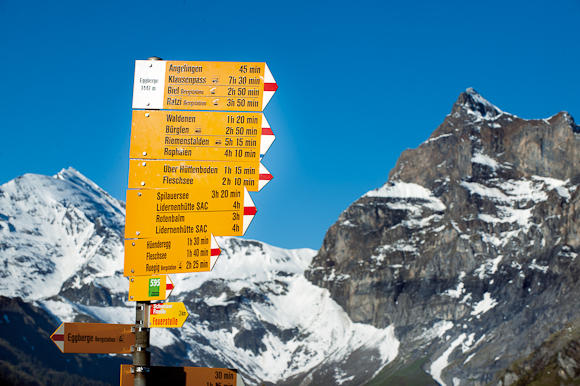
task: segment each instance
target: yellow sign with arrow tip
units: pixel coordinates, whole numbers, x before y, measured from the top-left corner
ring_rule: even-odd
[[[135,63],[135,72],[133,96],[133,109],[152,109],[238,111],[262,111],[276,91],[278,87],[266,63],[261,62],[234,62],[160,61],[138,60]]]
[[[146,327],[151,328],[178,328],[182,327],[189,314],[188,313],[183,302],[167,302],[165,303],[155,303],[149,305],[149,318]]]

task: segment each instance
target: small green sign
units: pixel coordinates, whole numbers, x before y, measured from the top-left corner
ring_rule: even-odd
[[[161,279],[159,278],[150,278],[149,281],[149,296],[155,297],[160,295],[160,287]]]

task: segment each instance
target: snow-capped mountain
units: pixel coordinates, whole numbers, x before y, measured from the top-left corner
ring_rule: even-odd
[[[324,377],[329,384],[366,379],[397,355],[398,344],[392,327],[378,328],[359,323],[353,323],[340,306],[330,298],[329,292],[312,284],[302,274],[316,252],[308,249],[284,250],[256,241],[224,237],[217,240],[223,251],[213,272],[172,276],[175,288],[169,301],[184,301],[191,315],[182,329],[152,329],[151,343],[159,349],[152,354],[152,363],[238,368],[246,383],[267,382],[276,384],[293,378]],[[124,204],[113,198],[77,171],[69,167],[52,177],[28,174],[0,186],[0,262],[6,268],[2,273],[2,295],[21,298],[40,306],[62,321],[100,321],[112,323],[133,323],[135,304],[127,301],[128,281],[122,276]],[[354,373],[349,367],[349,358],[363,353],[371,358]]]
[[[354,321],[371,324],[378,328],[394,325],[396,338],[401,342],[397,369],[386,367],[385,374],[418,362],[440,384],[453,385],[499,383],[511,384],[521,377],[506,369],[515,361],[530,354],[555,333],[571,325],[580,326],[580,260],[577,255],[580,244],[579,184],[580,180],[580,129],[566,112],[541,120],[525,120],[500,110],[470,88],[460,95],[451,112],[428,140],[418,148],[403,152],[385,185],[366,194],[346,209],[327,233],[323,245],[306,274],[313,283],[326,288]],[[580,365],[573,370],[580,376]]]
[[[345,210],[327,233],[320,252],[307,249],[285,250],[256,241],[226,237],[218,239],[222,252],[213,272],[171,276],[176,287],[169,301],[184,301],[190,315],[182,329],[152,329],[152,365],[236,367],[247,384],[303,385],[430,384],[435,381],[445,385],[522,384],[552,376],[559,383],[580,380],[580,280],[579,237],[580,130],[568,113],[560,113],[544,120],[525,120],[500,110],[472,89],[462,93],[444,121],[419,148],[403,152],[385,185],[367,193]],[[127,302],[128,280],[122,276],[124,205],[72,168],[51,177],[28,174],[0,186],[0,283],[1,291],[0,310],[22,310],[0,318],[5,335],[14,329],[11,319],[40,319],[46,326],[49,314],[62,321],[134,322],[134,303]],[[68,359],[54,348],[54,358]],[[4,346],[0,335],[0,355]]]

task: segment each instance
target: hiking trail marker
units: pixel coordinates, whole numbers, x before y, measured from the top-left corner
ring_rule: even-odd
[[[189,314],[188,313],[183,302],[167,302],[165,303],[156,303],[149,305],[149,315],[146,327],[151,328],[178,328],[182,327]]]
[[[136,60],[135,69],[133,100],[133,109],[211,110],[224,111],[262,111],[276,91],[278,87],[266,63],[260,62],[210,62],[190,61]]]
[[[158,275],[154,276],[139,276],[129,277],[129,301],[141,301],[164,300],[169,297],[174,287],[173,283],[168,275]]]
[[[265,167],[258,161],[257,168],[253,163],[233,161],[202,161],[180,160],[144,160],[130,159],[129,164],[129,189],[183,188],[192,187],[196,185],[209,186],[216,188],[244,187],[249,191],[259,191],[274,178]]]
[[[217,261],[221,251],[215,239],[208,229],[202,225],[192,227],[195,231],[190,234],[166,235],[143,239],[129,239],[125,242],[124,276],[139,276],[182,273],[201,272],[211,271]],[[188,226],[183,229],[190,229]]]
[[[256,208],[249,194],[245,188],[214,189],[209,186],[201,186],[195,185],[191,188],[127,190],[125,234],[125,239],[140,238],[150,238],[162,236],[168,239],[182,238],[188,235],[209,232],[217,236],[243,236],[257,212]]]
[[[129,324],[82,323],[71,323],[65,322],[60,325],[51,336],[51,340],[55,343],[62,353],[100,353],[104,354],[109,353],[127,354],[131,353],[131,346],[135,344],[135,336],[132,329],[135,325]]]
[[[193,111],[167,111],[133,110],[130,149],[130,159],[175,159],[259,162],[260,158],[266,153],[275,139],[274,135],[263,113],[221,112]]]

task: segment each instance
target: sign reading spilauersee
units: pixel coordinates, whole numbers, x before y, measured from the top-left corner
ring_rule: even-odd
[[[277,85],[266,63],[260,62],[206,62],[137,60],[135,66],[135,73],[133,99],[133,109],[140,109],[209,110],[216,111],[262,111],[277,89]]]

